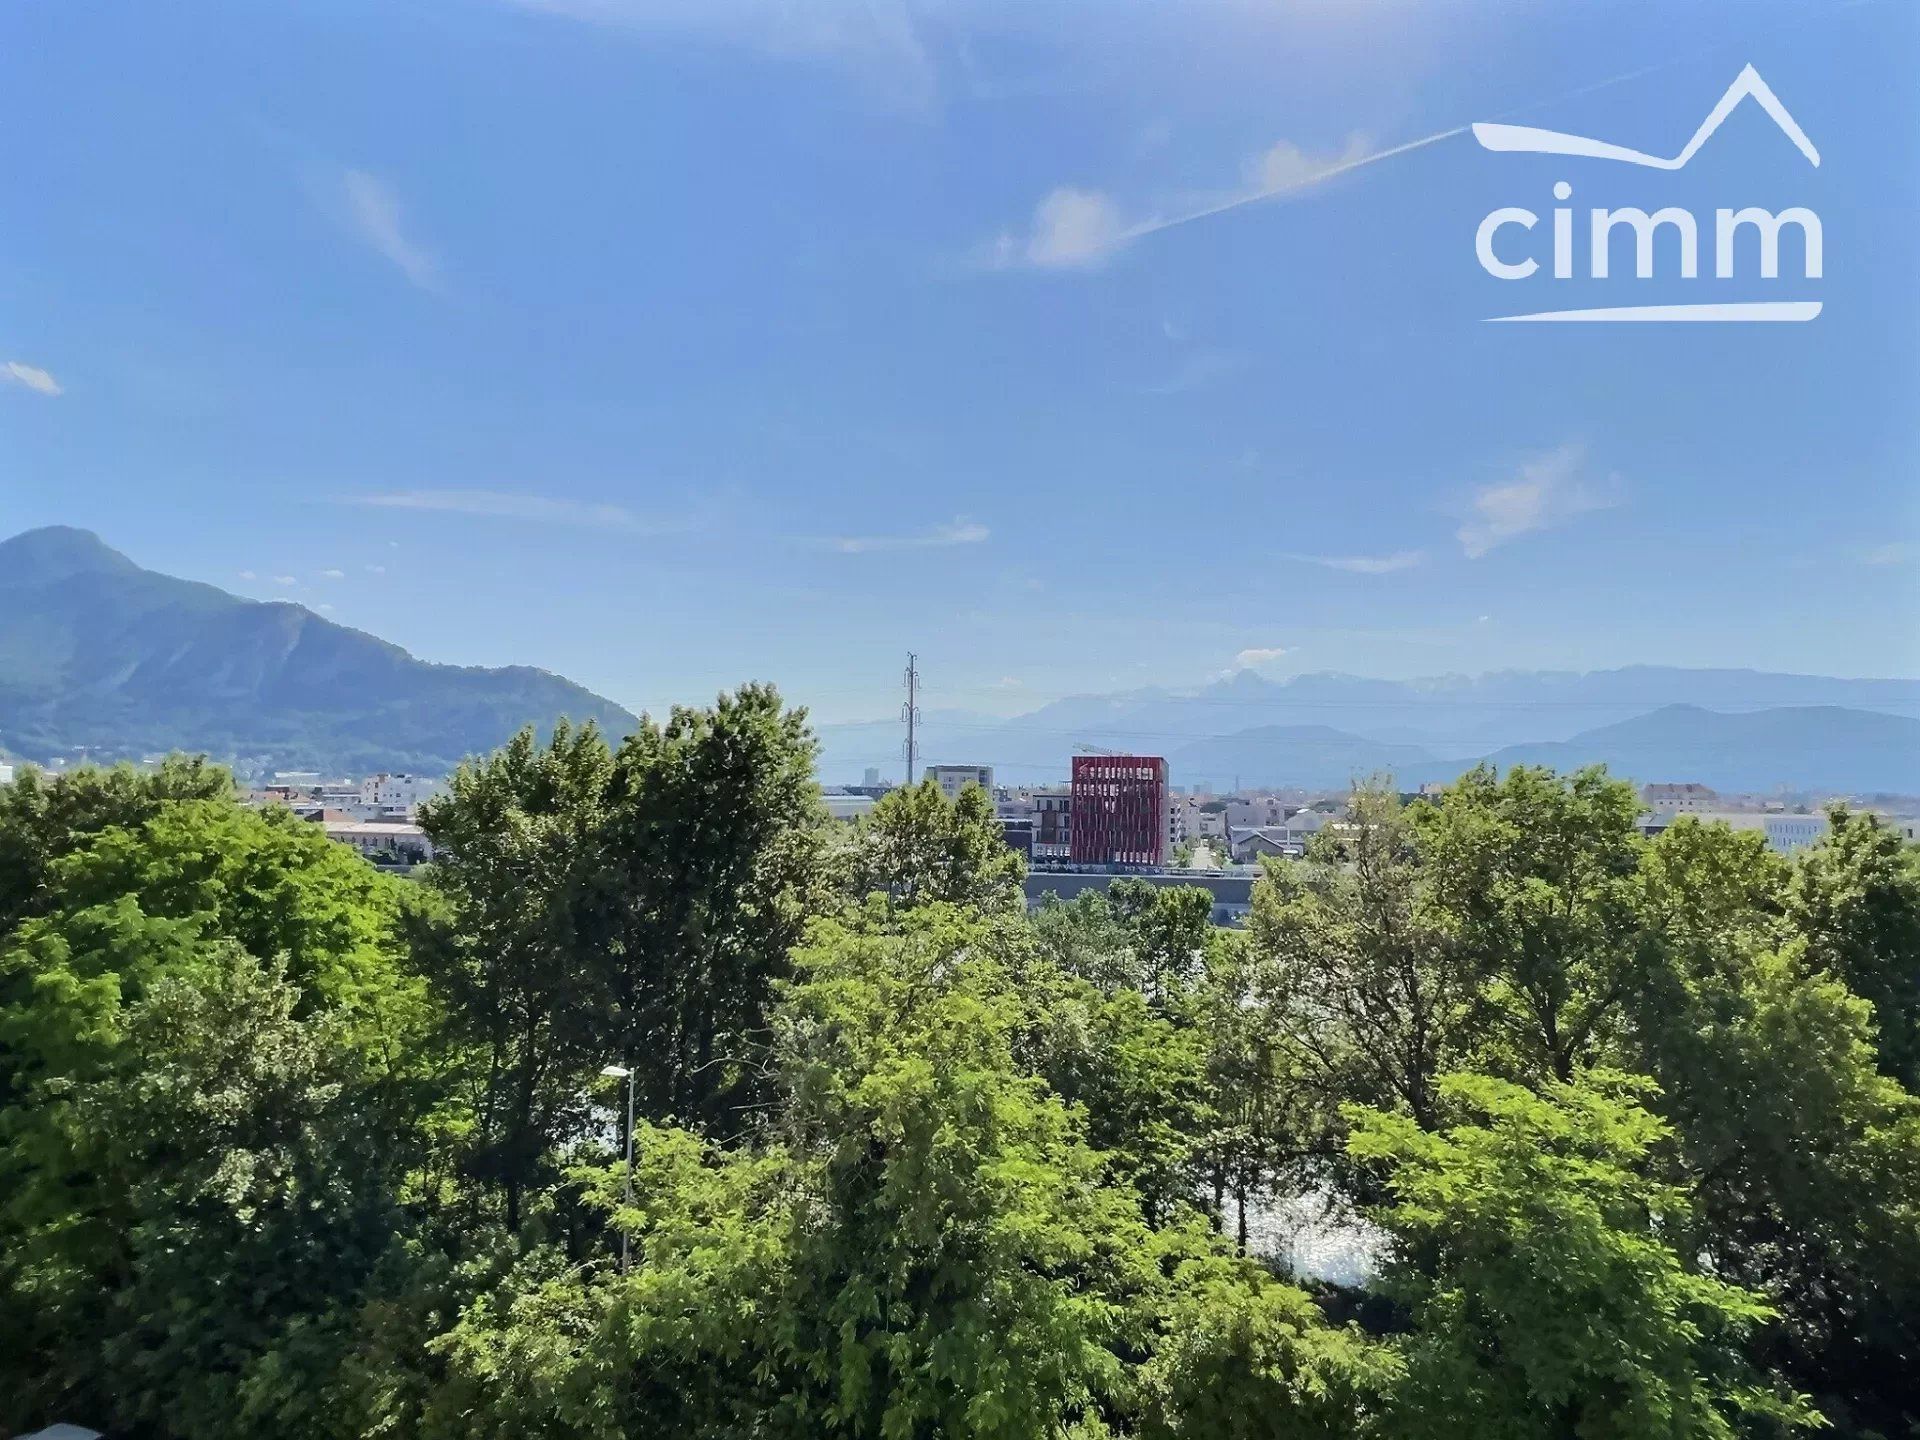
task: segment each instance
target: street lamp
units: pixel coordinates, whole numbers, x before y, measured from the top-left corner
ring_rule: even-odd
[[[633,1202],[634,1121],[634,1073],[632,1068],[610,1064],[601,1068],[602,1077],[620,1079],[626,1081],[626,1116],[625,1149],[626,1168],[624,1194],[624,1208],[631,1210]],[[629,1232],[624,1222],[621,1229],[620,1268],[623,1277],[629,1273]]]

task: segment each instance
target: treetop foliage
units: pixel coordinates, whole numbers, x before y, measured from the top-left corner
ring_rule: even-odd
[[[1365,786],[1301,861],[1270,861],[1244,932],[1214,929],[1207,892],[1133,882],[1029,911],[984,791],[897,790],[851,828],[825,818],[805,716],[753,685],[609,743],[592,725],[527,733],[464,766],[422,816],[439,858],[412,880],[385,876],[283,812],[243,810],[223,773],[198,763],[22,779],[0,795],[0,1335],[0,1426],[73,1420],[148,1440],[252,1435],[915,1440],[1776,1436],[1820,1426],[1861,1438],[1914,1433],[1920,1404],[1920,1101],[1914,1099],[1920,900],[1915,854],[1870,817],[1839,812],[1827,842],[1784,860],[1754,837],[1685,820],[1645,841],[1631,789],[1599,772],[1478,771],[1414,806]],[[1330,1215],[1371,1261],[1334,1279],[1287,1237],[1304,1214]]]

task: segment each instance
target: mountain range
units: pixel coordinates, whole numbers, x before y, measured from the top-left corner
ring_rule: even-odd
[[[1693,780],[1731,791],[1920,792],[1920,680],[1841,678],[1747,670],[1640,666],[1591,672],[1515,671],[1388,680],[1324,672],[1273,680],[1247,670],[1183,692],[1157,687],[1118,694],[1065,697],[1013,718],[930,711],[921,730],[920,755],[929,762],[994,764],[1003,783],[1044,783],[1064,778],[1076,747],[1165,755],[1177,785],[1342,788],[1358,775],[1390,772],[1404,785],[1450,779],[1471,763],[1547,763],[1566,768],[1599,761],[1638,781]],[[823,726],[823,776],[849,780],[871,765],[898,774],[898,721]]]
[[[145,570],[86,531],[52,526],[0,542],[0,750],[31,760],[84,751],[101,758],[137,757],[177,749],[205,752],[245,770],[310,769],[349,774],[382,770],[443,774],[464,756],[497,746],[528,721],[547,727],[558,717],[596,721],[617,738],[636,724],[628,711],[559,676],[532,667],[472,668],[427,663],[376,637],[335,623],[296,603],[247,601],[214,587]]]
[[[1600,761],[1635,781],[1696,780],[1727,791],[1920,792],[1920,681],[1643,666],[1590,672],[1512,671],[1393,681],[1324,672],[1273,680],[1246,669],[1199,687],[1064,697],[1012,718],[936,709],[923,717],[922,761],[991,764],[1004,784],[1064,779],[1078,747],[1166,755],[1176,784],[1336,789],[1365,774],[1392,773],[1403,786],[1451,778],[1475,761],[1573,766]],[[531,667],[473,668],[428,663],[389,643],[288,602],[261,603],[142,568],[86,531],[53,526],[0,542],[0,755],[138,757],[175,749],[206,752],[250,772],[278,769],[443,773],[465,756],[497,746],[523,724],[592,719],[617,738],[637,723],[629,711],[557,675]],[[898,778],[900,724],[892,720],[820,726],[823,780],[852,781],[870,765]]]

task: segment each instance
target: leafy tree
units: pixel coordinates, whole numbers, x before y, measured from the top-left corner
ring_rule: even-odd
[[[1173,1436],[1357,1434],[1383,1371],[1357,1332],[1330,1330],[1304,1296],[1225,1256],[1202,1226],[1147,1229],[1132,1191],[1102,1182],[1100,1158],[1076,1134],[1073,1112],[1017,1063],[1025,1003],[1007,929],[946,905],[819,923],[797,959],[799,980],[774,1017],[783,1120],[765,1146],[723,1150],[682,1131],[643,1127],[637,1138],[634,1205],[621,1208],[617,1167],[589,1181],[631,1234],[638,1263],[628,1278],[531,1255],[496,1295],[470,1307],[444,1345],[450,1378],[429,1409],[428,1435],[709,1435],[1006,1440],[1122,1434]]]
[[[1089,889],[1067,901],[1049,892],[1031,914],[1032,928],[1042,951],[1060,973],[1086,981],[1102,994],[1140,987],[1142,973],[1134,949],[1134,935],[1102,891]]]
[[[646,719],[619,749],[608,789],[600,901],[617,1024],[609,1047],[635,1069],[646,1114],[682,1119],[721,1135],[737,1134],[766,1096],[763,1055],[767,1013],[810,915],[827,908],[829,825],[812,772],[817,747],[803,710],[786,708],[772,686],[748,685],[701,711],[677,707],[664,725]]]
[[[1398,1355],[1348,1327],[1330,1327],[1306,1293],[1271,1279],[1247,1263],[1231,1264],[1211,1254],[1181,1260],[1161,1312],[1158,1348],[1140,1372],[1141,1413],[1136,1433],[1146,1440],[1361,1440],[1386,1434],[1383,1401],[1399,1384]]]
[[[1204,1046],[1204,1107],[1196,1140],[1196,1165],[1211,1190],[1213,1216],[1225,1227],[1229,1195],[1238,1246],[1244,1252],[1248,1246],[1250,1209],[1271,1195],[1285,1177],[1309,1181],[1316,1161],[1324,1157],[1331,1130],[1329,1100],[1303,1072],[1299,1052],[1287,1043],[1275,1016],[1286,997],[1275,987],[1272,967],[1241,936],[1220,933],[1208,947],[1203,974],[1180,1009]]]
[[[440,914],[423,917],[415,930],[417,956],[446,1000],[450,1041],[471,1057],[463,1087],[473,1120],[466,1151],[469,1172],[499,1192],[508,1229],[519,1229],[527,1187],[557,1174],[551,1147],[584,1122],[586,1099],[583,1081],[620,1052],[611,1013],[613,997],[593,908],[605,876],[602,857],[613,762],[603,739],[591,724],[576,730],[562,723],[543,747],[529,726],[493,755],[460,766],[443,794],[421,806],[420,823],[437,850],[425,882],[441,901]]]
[[[1516,765],[1500,778],[1485,766],[1471,771],[1431,802],[1413,807],[1409,815],[1434,915],[1485,979],[1485,1015],[1490,1025],[1475,1064],[1520,1078],[1570,1081],[1581,1066],[1603,1055],[1618,1024],[1623,1000],[1640,981],[1631,888],[1642,844],[1634,827],[1640,804],[1632,787],[1593,767],[1563,778],[1547,770]]]
[[[1125,989],[1141,991],[1162,1011],[1172,1006],[1201,973],[1207,951],[1219,934],[1212,923],[1212,895],[1201,886],[1160,886],[1136,877],[1117,878],[1105,893],[1089,890],[1067,902],[1050,895],[1034,914],[1034,925],[1044,948],[1064,972],[1086,979],[1106,994]]]
[[[106,828],[51,862],[32,917],[0,949],[0,1040],[14,1101],[0,1115],[0,1320],[18,1340],[0,1358],[20,1407],[79,1402],[93,1413],[180,1434],[217,1434],[252,1402],[241,1391],[282,1330],[354,1286],[384,1242],[431,1080],[416,1047],[429,1030],[429,997],[397,966],[400,885],[285,812],[247,813],[230,799],[166,801],[136,828]]]
[[[106,1303],[92,1283],[60,1297],[67,1314],[90,1308],[109,1328],[100,1348],[105,1373],[73,1378],[76,1385],[105,1385],[111,1400],[94,1411],[192,1436],[330,1434],[324,1385],[332,1357],[324,1346],[297,1367],[275,1366],[277,1350],[332,1307],[353,1305],[394,1232],[403,1144],[378,1126],[385,1108],[364,1103],[364,1079],[330,1016],[302,1021],[302,993],[283,976],[229,944],[210,956],[208,966],[166,976],[128,1012],[125,1050],[113,1075],[78,1099],[71,1115],[74,1146],[123,1194],[112,1247],[91,1267],[122,1278]],[[54,1279],[52,1270],[36,1273],[36,1285]]]
[[[849,888],[856,897],[879,891],[898,906],[940,902],[972,905],[983,910],[1009,910],[1023,903],[1019,884],[1025,872],[1022,857],[1007,845],[986,791],[976,784],[965,787],[955,801],[949,801],[931,778],[915,786],[889,791],[857,825],[849,863]]]
[[[25,767],[10,786],[0,787],[0,938],[33,914],[44,913],[49,870],[53,863],[105,829],[138,827],[171,801],[220,799],[233,794],[230,774],[200,758],[173,756],[151,771],[141,772],[126,764],[109,769],[85,767],[53,777],[33,767]]]
[[[1872,1011],[1797,939],[1785,910],[1791,870],[1757,835],[1684,819],[1662,834],[1645,852],[1639,882],[1648,984],[1632,998],[1631,1063],[1659,1079],[1663,1091],[1653,1103],[1675,1126],[1681,1170],[1695,1197],[1695,1249],[1710,1257],[1716,1273],[1754,1289],[1780,1310],[1780,1322],[1758,1335],[1754,1355],[1809,1393],[1842,1429],[1901,1433],[1920,1417],[1920,1398],[1903,1357],[1920,1351],[1920,1150],[1915,1101],[1876,1069]]]
[[[1304,863],[1271,865],[1255,887],[1249,933],[1253,952],[1269,969],[1265,984],[1271,1028],[1331,1107],[1344,1100],[1404,1112],[1425,1130],[1437,1123],[1437,1078],[1467,1052],[1481,1009],[1482,956],[1435,908],[1418,861],[1409,819],[1390,790],[1364,787],[1353,795],[1349,822],[1337,839],[1322,831]]]
[[[1794,872],[1787,905],[1794,925],[1808,938],[1812,959],[1873,1005],[1878,1028],[1881,1067],[1911,1091],[1920,1091],[1920,854],[1876,818],[1838,805],[1830,812],[1831,830],[1823,840],[1804,854]]]
[[[1386,1285],[1415,1325],[1400,1341],[1406,1367],[1392,1428],[1397,1435],[1496,1439],[1564,1435],[1625,1440],[1735,1435],[1754,1420],[1800,1428],[1818,1421],[1802,1400],[1775,1392],[1744,1363],[1741,1338],[1773,1313],[1750,1291],[1696,1271],[1671,1244],[1692,1219],[1684,1191],[1658,1179],[1659,1153],[1671,1139],[1665,1124],[1637,1103],[1635,1084],[1597,1072],[1575,1086],[1548,1081],[1539,1095],[1497,1078],[1455,1073],[1440,1083],[1452,1122],[1440,1131],[1424,1131],[1407,1116],[1355,1109],[1349,1146],[1358,1160],[1379,1166],[1393,1202],[1375,1212],[1397,1244]]]
[[[1017,1056],[1061,1098],[1082,1110],[1086,1140],[1104,1155],[1106,1176],[1137,1191],[1149,1220],[1162,1221],[1193,1202],[1201,1142],[1209,1130],[1205,1035],[1183,1018],[1177,1021],[1155,1010],[1138,990],[1123,988],[1107,995],[1085,980],[1058,974],[1051,984],[1030,970],[1022,979],[1023,1000],[1032,1018],[1031,1035],[1016,1037]]]
[[[1157,1005],[1165,1007],[1188,988],[1202,970],[1207,949],[1214,936],[1211,893],[1201,886],[1158,886],[1144,880],[1128,877],[1115,880],[1107,893],[1115,915],[1131,936],[1137,977],[1132,983]]]

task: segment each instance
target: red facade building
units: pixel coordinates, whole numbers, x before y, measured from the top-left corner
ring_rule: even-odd
[[[1074,863],[1113,865],[1165,865],[1168,841],[1168,770],[1163,757],[1083,755],[1074,757],[1072,765],[1071,858]]]

